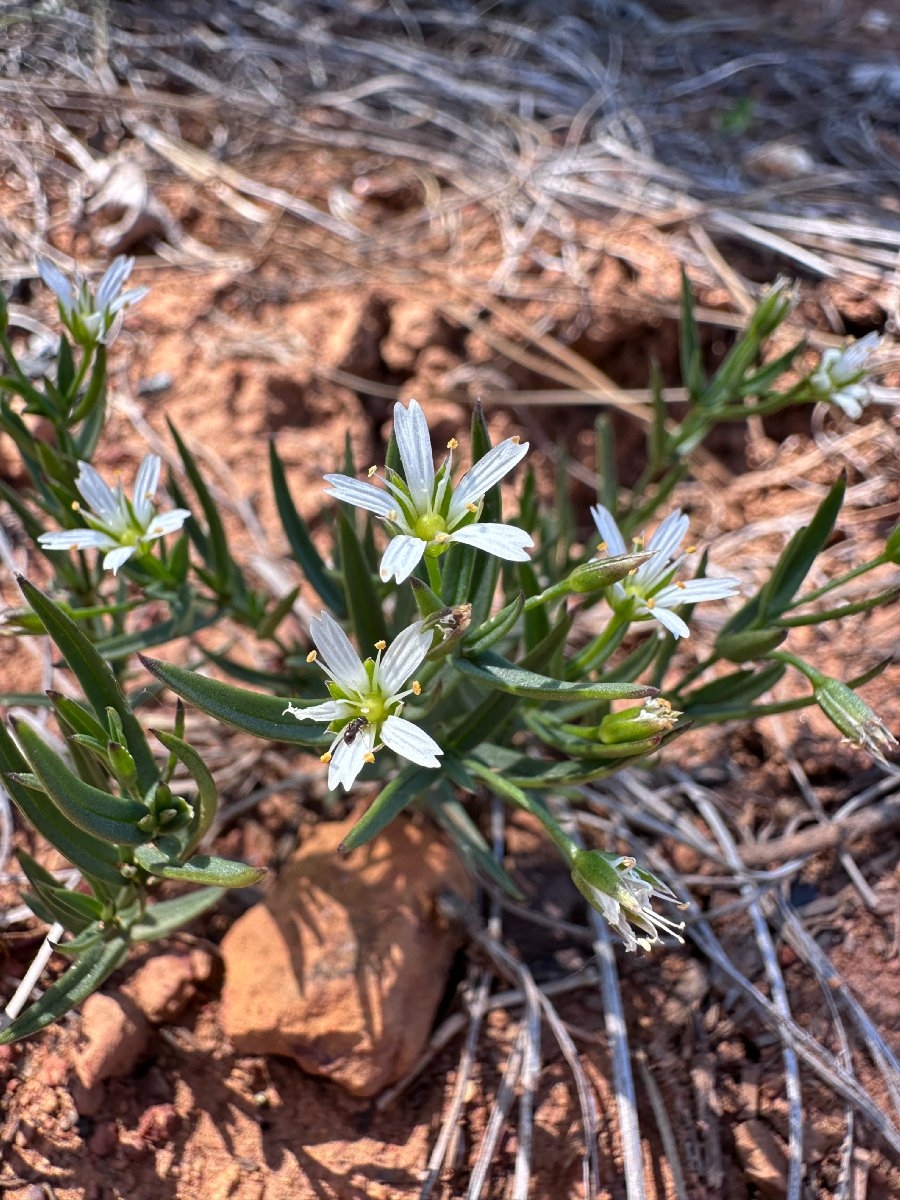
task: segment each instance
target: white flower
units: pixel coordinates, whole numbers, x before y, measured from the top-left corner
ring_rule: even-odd
[[[159,456],[151,454],[144,458],[136,474],[133,501],[125,496],[120,479],[112,490],[90,464],[80,461],[76,486],[90,510],[78,509],[89,527],[40,534],[38,541],[43,548],[51,550],[96,548],[107,551],[103,561],[103,568],[112,570],[113,574],[146,543],[178,530],[191,514],[189,510],[178,508],[163,514],[157,513],[154,501],[158,486],[161,463]]]
[[[423,661],[431,647],[433,635],[419,620],[399,634],[382,658],[385,643],[376,644],[377,657],[363,662],[338,623],[325,611],[310,621],[310,633],[317,649],[309,654],[309,661],[317,661],[329,679],[330,701],[302,709],[289,705],[284,711],[303,721],[310,720],[326,723],[335,740],[321,760],[329,765],[328,786],[334,789],[339,783],[348,791],[365,764],[374,760],[374,753],[383,745],[420,766],[435,768],[440,766],[438,756],[444,752],[428,734],[400,715],[405,697],[422,691],[415,680],[406,690],[400,690]]]
[[[61,320],[79,345],[111,344],[120,330],[125,308],[138,302],[149,292],[147,287],[139,287],[120,292],[134,266],[134,258],[119,256],[111,263],[93,294],[89,284],[78,272],[71,281],[48,259],[38,259],[37,266],[41,278],[58,298]]]
[[[398,584],[408,578],[426,552],[436,558],[451,543],[472,545],[509,561],[527,561],[532,539],[525,531],[503,523],[478,522],[485,494],[523,458],[529,448],[514,436],[494,447],[464,475],[454,489],[451,482],[452,451],[458,446],[454,438],[447,446],[451,453],[435,473],[429,431],[422,407],[413,399],[406,410],[399,402],[394,409],[394,430],[406,479],[387,469],[383,489],[341,474],[325,475],[325,480],[332,486],[325,493],[376,514],[384,521],[392,537],[379,568],[384,582],[393,577]]]
[[[818,366],[808,379],[814,393],[821,399],[837,404],[851,420],[857,420],[861,415],[864,407],[872,399],[866,376],[869,370],[869,359],[880,347],[883,338],[873,332],[841,349],[829,348],[824,351]]]
[[[660,930],[683,942],[680,932],[684,926],[654,912],[649,901],[654,898],[677,903],[674,893],[652,873],[637,866],[635,858],[596,851],[580,850],[574,855],[572,877],[576,886],[591,906],[596,909],[622,938],[628,951],[634,951],[638,945],[648,951],[660,938]],[[645,933],[647,937],[636,937],[631,925]]]
[[[613,607],[618,611],[630,605],[632,619],[639,620],[655,619],[676,638],[689,636],[689,627],[675,610],[684,605],[703,601],[721,599],[735,594],[740,582],[734,577],[704,578],[674,582],[674,576],[687,555],[675,557],[689,526],[689,518],[677,509],[662,522],[644,548],[654,555],[623,581],[614,583],[607,594]],[[591,512],[606,549],[612,556],[628,553],[624,539],[611,513],[602,504],[591,507]]]

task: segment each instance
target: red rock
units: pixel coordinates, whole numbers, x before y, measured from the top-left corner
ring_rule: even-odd
[[[373,1096],[407,1072],[425,1047],[458,938],[435,913],[434,899],[445,888],[468,896],[472,883],[457,858],[436,832],[399,819],[378,839],[343,859],[335,852],[356,819],[318,826],[283,871],[270,898],[249,910],[229,931],[221,945],[226,971],[221,1013],[224,1029],[239,1052],[291,1056],[305,1071],[330,1078],[354,1095]]]
[[[50,1053],[39,1062],[36,1077],[48,1087],[59,1087],[66,1083],[71,1064],[63,1055],[56,1053]]]
[[[75,1069],[79,1081],[85,1089],[92,1089],[104,1079],[128,1075],[147,1045],[149,1029],[141,1014],[126,997],[96,993],[86,1000],[82,1009],[82,1031],[87,1043],[80,1051],[76,1060]]]
[[[122,994],[128,997],[151,1023],[158,1024],[168,1022],[179,1016],[195,997],[200,986],[208,982],[213,975],[217,964],[212,954],[198,947],[193,947],[151,956],[122,986]]]
[[[141,1115],[137,1129],[138,1134],[148,1142],[154,1145],[162,1145],[169,1141],[173,1134],[177,1123],[177,1114],[173,1104],[159,1104],[148,1107]]]

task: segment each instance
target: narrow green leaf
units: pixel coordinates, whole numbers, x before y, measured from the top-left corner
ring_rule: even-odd
[[[482,623],[479,627],[471,629],[464,640],[464,648],[468,655],[477,655],[484,652],[503,638],[513,629],[523,610],[525,598],[524,593],[519,592],[515,598],[492,617]]]
[[[429,797],[427,807],[433,818],[443,827],[453,840],[465,864],[473,874],[480,875],[490,880],[508,895],[517,900],[525,899],[523,894],[500,863],[491,852],[485,839],[462,804],[453,797],[449,789],[442,789],[443,795]]]
[[[86,926],[80,933],[70,937],[67,941],[55,943],[55,951],[67,957],[77,958],[91,948],[104,941],[108,935],[108,931],[105,926],[99,923]]]
[[[341,506],[338,516],[339,523],[338,532],[346,606],[350,621],[363,657],[367,655],[376,642],[387,639],[387,632],[382,605],[353,522]]]
[[[124,961],[128,946],[123,937],[114,937],[108,941],[100,943],[85,951],[47,991],[19,1017],[0,1033],[0,1045],[12,1043],[41,1031],[78,1005],[99,988],[109,975]]]
[[[347,853],[367,843],[381,833],[400,812],[411,803],[424,798],[429,789],[440,779],[439,774],[429,769],[413,766],[406,768],[383,788],[370,807],[348,834],[339,848],[339,853]]]
[[[321,746],[322,738],[310,732],[289,714],[284,716],[288,701],[263,693],[253,692],[214,680],[195,672],[143,656],[138,656],[146,669],[179,696],[204,712],[227,724],[266,739],[310,747]]]
[[[83,831],[105,841],[121,845],[135,846],[146,840],[146,836],[138,827],[138,822],[148,816],[150,811],[143,803],[109,794],[81,780],[30,726],[20,722],[16,727],[16,733],[25,755],[48,795],[65,817]]]
[[[168,900],[157,903],[148,908],[141,919],[131,926],[129,933],[133,941],[156,941],[175,933],[214,906],[225,893],[227,889],[223,887],[205,887],[199,890]]]
[[[38,915],[50,924],[58,922],[71,932],[80,933],[88,926],[100,920],[103,914],[103,904],[94,897],[66,888],[57,881],[53,875],[23,851],[19,850],[16,855],[23,872],[34,890],[36,897],[45,911]]]
[[[229,550],[226,533],[219,511],[219,507],[206,486],[195,460],[171,420],[167,421],[187,475],[203,510],[208,532],[208,562],[222,590],[240,591],[241,577],[235,566]]]
[[[703,393],[705,384],[698,328],[694,313],[693,298],[689,279],[685,270],[681,270],[681,315],[679,327],[679,352],[682,379],[692,401],[697,402]]]
[[[476,559],[484,553],[471,546],[455,544],[442,556],[441,587],[442,602],[449,607],[454,607],[467,602],[472,590],[472,582]]]
[[[148,743],[140,726],[108,665],[99,654],[88,638],[51,598],[20,575],[19,584],[30,606],[41,620],[48,634],[62,654],[68,667],[74,673],[99,720],[104,721],[106,708],[111,707],[119,713],[129,750],[136,761],[139,784],[146,792],[156,779],[157,769]]]
[[[65,335],[61,333],[57,355],[57,368],[56,375],[57,387],[62,397],[70,404],[74,400],[74,396],[69,395],[75,378],[75,367],[70,344]]]
[[[283,465],[278,455],[273,441],[269,444],[270,469],[275,500],[281,523],[296,561],[325,605],[337,619],[342,620],[348,616],[343,595],[338,585],[331,576],[312,540],[307,526],[295,506],[289,490]]]
[[[781,555],[772,574],[760,592],[760,608],[762,623],[777,618],[787,609],[807,575],[818,555],[825,546],[831,534],[843,503],[846,486],[846,476],[842,474],[830,490],[818,508],[811,522],[796,532]]]
[[[135,861],[145,870],[156,877],[198,884],[207,884],[225,888],[237,888],[249,886],[258,882],[266,873],[266,868],[255,868],[243,863],[211,855],[198,855],[184,863],[173,863],[163,856],[160,850],[150,844],[136,848],[134,855]]]
[[[709,716],[719,716],[723,719],[727,719],[729,712],[741,712],[748,704],[773,687],[785,673],[786,667],[784,663],[772,662],[756,670],[744,669],[732,672],[677,698],[677,704],[691,720]]]
[[[453,666],[467,676],[480,682],[490,688],[519,696],[545,700],[602,699],[639,699],[654,695],[658,690],[647,685],[625,682],[576,683],[562,681],[524,669],[491,652],[486,652],[474,658],[454,660]]]
[[[188,828],[188,838],[184,851],[185,855],[191,853],[209,828],[215,815],[217,803],[217,787],[213,778],[198,752],[186,742],[170,733],[158,730],[151,730],[156,738],[184,765],[192,777],[198,788],[197,801],[194,807],[194,816]]]

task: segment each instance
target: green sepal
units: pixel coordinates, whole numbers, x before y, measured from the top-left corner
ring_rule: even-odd
[[[47,633],[63,655],[67,665],[79,681],[86,697],[101,722],[105,719],[107,706],[114,708],[119,715],[127,741],[127,745],[136,762],[139,783],[142,790],[148,789],[156,779],[157,769],[146,738],[111,670],[88,638],[54,601],[27,580],[18,576],[19,585],[29,604],[40,618]]]
[[[50,798],[67,819],[83,831],[102,840],[119,845],[136,846],[146,839],[138,826],[138,822],[149,816],[150,810],[141,802],[111,795],[80,779],[29,725],[19,722],[15,730],[24,753]]]
[[[266,873],[266,868],[255,868],[246,864],[212,855],[198,855],[184,863],[171,862],[157,846],[145,845],[136,848],[134,852],[135,862],[154,877],[199,884],[207,884],[225,888],[239,888],[256,884]]]
[[[283,465],[277,453],[274,442],[269,443],[270,470],[275,500],[281,523],[295,559],[306,577],[325,605],[339,621],[347,618],[347,609],[340,587],[336,584],[313,542],[307,526],[295,506],[289,490]]]
[[[380,834],[405,807],[423,797],[439,778],[433,770],[416,766],[406,768],[383,788],[368,810],[354,826],[338,848],[339,853],[345,854],[365,844]]]
[[[349,618],[359,646],[364,656],[379,640],[386,640],[387,634],[382,604],[353,521],[341,508],[338,514],[338,535],[344,591]]]
[[[492,689],[518,696],[544,700],[565,701],[581,699],[615,700],[620,699],[640,699],[657,695],[657,689],[648,685],[626,682],[609,682],[579,683],[562,681],[524,669],[491,652],[486,652],[474,658],[456,659],[452,665],[460,672]]]
[[[524,609],[525,593],[519,592],[513,600],[492,617],[484,622],[476,629],[470,629],[464,640],[466,655],[479,655],[506,636],[514,627]]]
[[[177,932],[183,927],[213,907],[226,892],[226,887],[205,887],[173,899],[162,901],[149,907],[141,918],[131,926],[129,933],[133,941],[156,941]]]
[[[117,936],[88,948],[43,995],[22,1014],[0,1033],[0,1045],[12,1043],[41,1031],[78,1005],[99,988],[108,977],[125,959],[128,945],[124,938]]]
[[[438,597],[428,584],[415,576],[411,576],[409,581],[420,619],[425,619],[437,613],[444,613],[447,608],[442,599]]]
[[[227,724],[265,739],[310,747],[321,746],[322,737],[305,733],[294,717],[284,715],[288,701],[262,693],[254,692],[215,680],[189,670],[140,655],[140,660],[148,671],[171,689],[174,693],[209,715]]]
[[[209,828],[216,812],[218,793],[214,779],[197,751],[187,743],[173,734],[153,729],[151,731],[164,747],[184,765],[197,785],[197,799],[193,809],[194,815],[188,827],[184,855],[192,852]]]

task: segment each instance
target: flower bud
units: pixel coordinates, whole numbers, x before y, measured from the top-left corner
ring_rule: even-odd
[[[788,317],[797,303],[797,295],[796,290],[789,280],[780,276],[769,288],[765,289],[756,309],[750,318],[749,331],[759,339],[763,339],[771,335]]]
[[[814,697],[821,710],[844,735],[847,740],[881,761],[885,761],[883,749],[890,749],[897,745],[897,741],[881,720],[852,689],[837,679],[820,675],[814,682]]]
[[[639,945],[648,951],[660,938],[659,929],[682,941],[679,932],[683,927],[655,913],[649,905],[653,897],[677,903],[675,896],[665,884],[650,872],[637,866],[633,858],[599,851],[577,850],[573,858],[572,880],[587,901],[623,939],[627,950],[632,951]],[[636,937],[632,925],[648,936]]]
[[[653,556],[653,551],[624,554],[592,560],[575,568],[566,581],[569,590],[574,593],[588,593],[611,585],[625,578]]]
[[[673,729],[682,713],[673,709],[668,701],[660,697],[654,697],[645,701],[643,705],[631,707],[615,713],[608,714],[602,719],[598,728],[598,737],[602,743],[609,745],[643,741],[655,735],[666,733]]]
[[[137,772],[135,760],[127,748],[117,741],[108,741],[107,746],[107,755],[111,771],[120,785],[125,788],[130,787],[136,780]]]
[[[762,657],[782,643],[787,636],[787,630],[771,627],[766,628],[752,628],[733,633],[724,632],[716,638],[715,649],[719,656],[730,662],[737,664]]]

